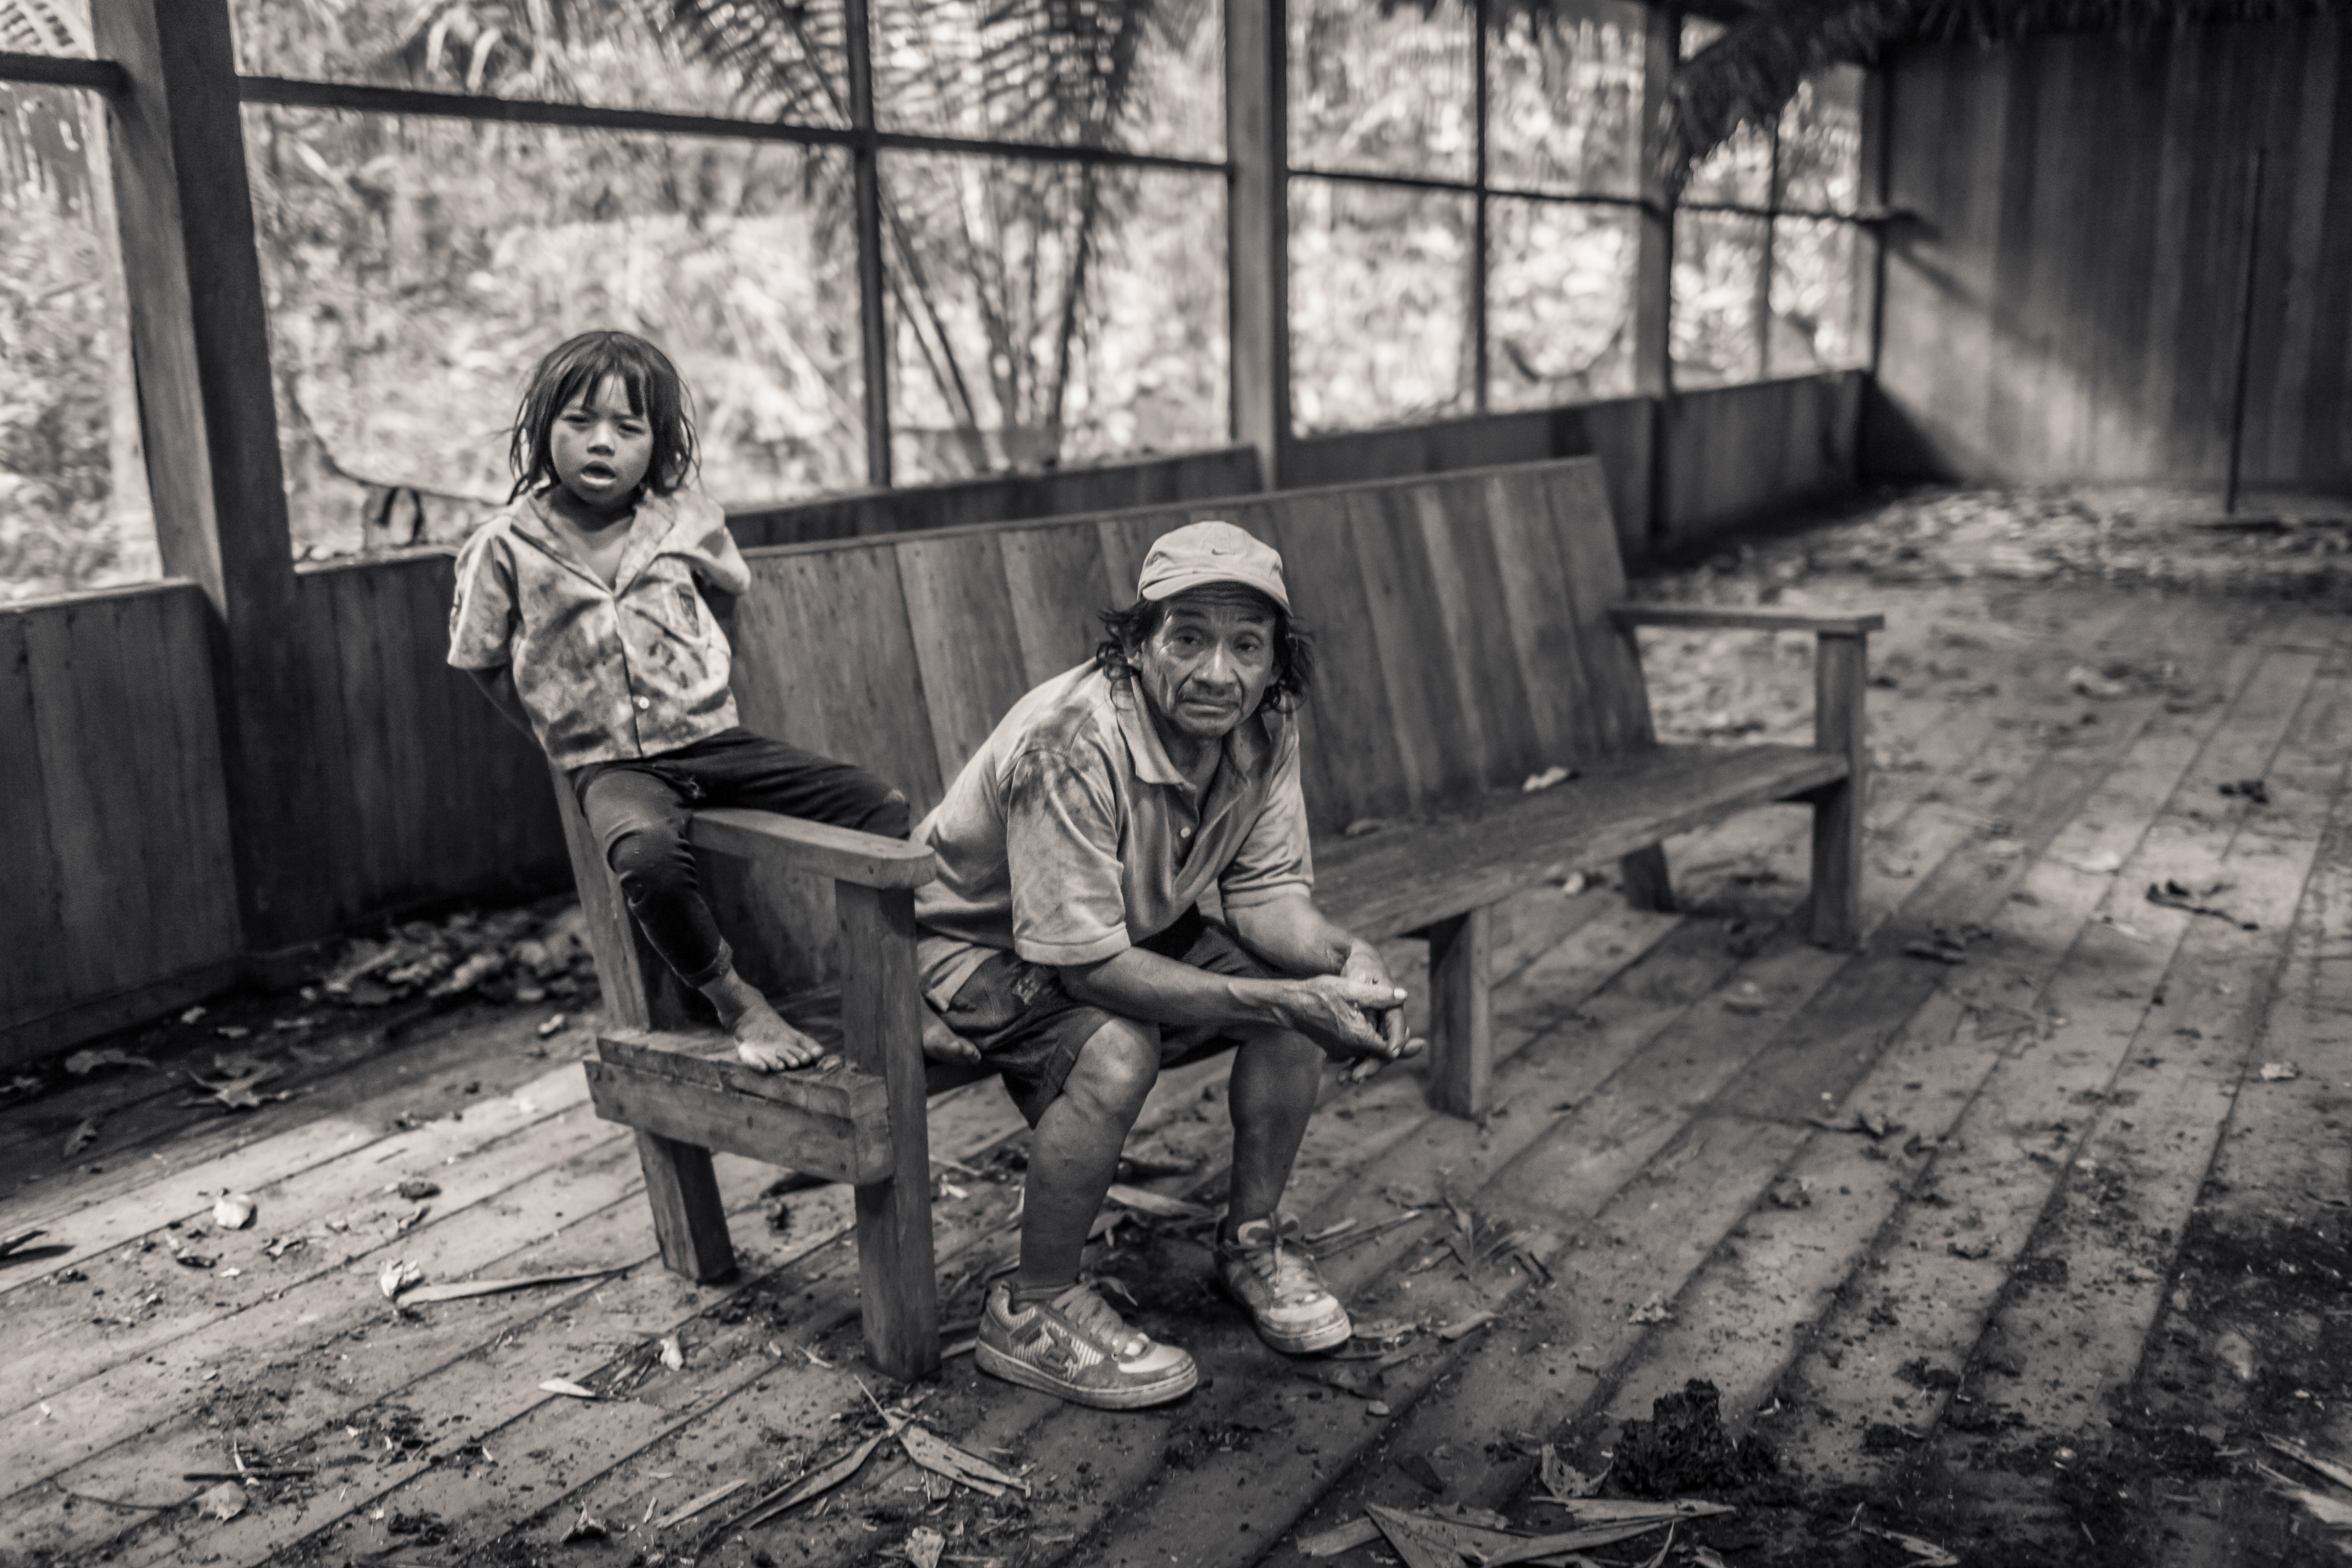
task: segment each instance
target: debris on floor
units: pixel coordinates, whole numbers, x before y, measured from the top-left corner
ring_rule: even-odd
[[[1719,1392],[1712,1383],[1693,1378],[1680,1392],[1655,1398],[1650,1420],[1626,1419],[1614,1458],[1615,1479],[1623,1489],[1639,1496],[1666,1499],[1695,1490],[1735,1489],[1776,1471],[1779,1462],[1770,1447],[1753,1432],[1735,1442],[1722,1426]]]
[[[199,1515],[225,1521],[234,1519],[245,1511],[247,1501],[244,1485],[238,1480],[225,1480],[203,1493],[196,1500],[195,1505]]]
[[[354,1007],[379,1007],[414,996],[447,1000],[473,992],[499,1003],[535,1003],[580,995],[594,987],[593,959],[586,942],[585,914],[575,901],[550,910],[540,905],[489,913],[461,911],[438,921],[415,921],[402,923],[381,937],[351,941],[316,982],[315,993],[326,1000]],[[560,1013],[543,1029],[550,1036],[563,1026]]]
[[[2176,880],[2168,879],[2161,883],[2149,883],[2145,895],[2147,902],[2185,911],[2194,915],[2216,918],[2250,931],[2260,930],[2258,922],[2243,920],[2229,910],[2201,901],[2221,890],[2225,885],[2218,885],[2200,895]]]

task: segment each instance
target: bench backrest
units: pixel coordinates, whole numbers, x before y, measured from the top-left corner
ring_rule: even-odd
[[[1222,517],[1281,551],[1296,612],[1317,639],[1317,678],[1302,715],[1305,785],[1314,830],[1329,836],[1363,818],[1404,816],[1480,789],[1516,788],[1530,773],[1652,744],[1651,721],[1633,642],[1604,613],[1625,584],[1599,460],[1584,458],[1056,519],[747,551],[753,584],[737,610],[734,689],[745,725],[810,750],[861,763],[897,783],[921,815],[1023,693],[1093,655],[1102,608],[1131,602],[1142,558],[1155,538],[1191,521]],[[800,990],[830,977],[833,932],[829,886],[754,884],[740,868],[711,862],[709,889],[747,976],[772,992]]]

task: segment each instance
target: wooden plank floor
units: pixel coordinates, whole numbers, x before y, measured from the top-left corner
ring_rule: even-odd
[[[1210,1290],[1200,1229],[1129,1220],[1090,1258],[1134,1296],[1137,1320],[1201,1359],[1202,1389],[1165,1410],[1110,1416],[989,1382],[959,1356],[929,1391],[895,1389],[861,1365],[845,1193],[766,1194],[772,1171],[721,1158],[742,1277],[700,1289],[660,1270],[629,1140],[586,1111],[575,1034],[551,1058],[520,1014],[353,1060],[321,1095],[191,1136],[128,1108],[104,1170],[57,1169],[18,1143],[0,1234],[39,1224],[69,1250],[0,1266],[0,1561],[23,1563],[697,1562],[861,1563],[898,1552],[918,1523],[941,1531],[953,1563],[1222,1564],[1297,1561],[1295,1540],[1381,1503],[1528,1510],[1538,1445],[1557,1441],[1591,1468],[1654,1397],[1704,1377],[1807,1496],[1867,1503],[1939,1476],[1957,1542],[1975,1503],[2066,1523],[2051,1486],[2004,1462],[2026,1439],[2088,1447],[2169,1354],[2160,1327],[2208,1178],[2249,1194],[2347,1194],[2344,1158],[2310,1153],[2336,1101],[2241,1095],[2252,1066],[2284,1057],[2352,1082],[2338,1016],[2352,852],[2342,793],[2352,661],[2336,616],[2264,603],[2059,587],[1911,585],[1839,594],[1889,612],[1875,665],[1866,944],[1841,954],[1800,941],[1806,816],[1773,809],[1670,846],[1685,914],[1633,912],[1608,888],[1533,893],[1507,907],[1496,1111],[1477,1124],[1431,1114],[1410,1070],[1329,1084],[1290,1194],[1309,1232],[1409,1220],[1324,1261],[1359,1318],[1485,1325],[1451,1341],[1423,1331],[1393,1364],[1285,1361]],[[879,1430],[869,1399],[914,1393],[933,1428],[1026,1476],[1033,1496],[947,1495],[887,1447],[829,1500],[743,1535],[697,1537],[723,1510],[663,1532],[657,1516],[732,1480],[754,1496]],[[949,1318],[972,1317],[982,1276],[1010,1255],[1023,1134],[1000,1090],[983,1083],[935,1107],[939,1245]],[[1651,642],[1664,729],[1805,731],[1805,647],[1675,633]],[[1192,1169],[1153,1186],[1215,1203],[1228,1137],[1218,1062],[1161,1082],[1133,1149]],[[375,1279],[395,1258],[437,1280],[623,1265],[612,1278],[392,1312]],[[1517,1227],[1549,1279],[1507,1258],[1465,1268],[1444,1244],[1452,1204]],[[309,1471],[256,1485],[233,1520],[200,1516],[192,1475],[244,1463]],[[2166,1502],[2179,1563],[2251,1562],[2185,1493]],[[2165,879],[2209,889],[2251,928],[2147,901]],[[234,1188],[259,1202],[253,1230],[215,1231],[211,1196]],[[558,1544],[583,1511],[613,1531],[604,1544]],[[1931,936],[1966,946],[1957,967],[1906,952]],[[2121,672],[2107,696],[2077,690],[2078,666]],[[96,1082],[46,1117],[106,1110]],[[593,1403],[543,1392],[551,1377],[594,1389]],[[2260,776],[2267,805],[2219,792]]]

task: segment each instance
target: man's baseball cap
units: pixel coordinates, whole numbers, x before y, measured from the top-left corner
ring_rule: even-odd
[[[1239,584],[1266,595],[1287,615],[1290,611],[1280,555],[1276,550],[1235,525],[1221,521],[1204,521],[1181,527],[1156,541],[1145,558],[1139,579],[1138,595],[1145,601],[1160,601],[1194,588],[1220,583]]]

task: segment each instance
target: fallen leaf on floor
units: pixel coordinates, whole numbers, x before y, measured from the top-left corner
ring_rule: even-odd
[[[2260,1071],[2260,1078],[2266,1081],[2281,1081],[2295,1079],[2301,1076],[2299,1068],[2295,1064],[2289,1062],[2268,1062],[2262,1065]]]
[[[1635,1522],[1607,1524],[1544,1535],[1525,1535],[1470,1524],[1426,1513],[1412,1513],[1371,1504],[1367,1510],[1381,1531],[1411,1568],[1457,1568],[1465,1558],[1496,1568],[1612,1543],[1664,1527],[1669,1531],[1669,1543],[1680,1515]]]
[[[2086,666],[2077,665],[2067,670],[2066,679],[2070,689],[2079,694],[2100,699],[2110,700],[2128,695],[2131,688],[2126,683],[2108,679]]]
[[[2244,798],[2256,805],[2269,805],[2269,798],[2265,779],[2255,778],[2225,783],[2219,785],[2219,792],[2221,795]]]
[[[1768,1190],[1767,1198],[1775,1206],[1790,1210],[1810,1207],[1811,1204],[1809,1183],[1804,1178],[1786,1177],[1773,1184]]]
[[[1673,1321],[1674,1314],[1671,1307],[1661,1295],[1654,1295],[1633,1310],[1626,1321],[1633,1324],[1655,1324]]]
[[[730,1496],[750,1482],[746,1479],[738,1479],[717,1488],[694,1499],[666,1515],[653,1525],[656,1531],[670,1529]]]
[[[1969,1241],[1955,1241],[1948,1244],[1948,1251],[1953,1257],[1970,1261],[1982,1260],[1991,1256],[1999,1246],[1999,1237],[1992,1237]]]
[[[909,1458],[920,1467],[993,1497],[1002,1496],[1007,1489],[1017,1489],[1026,1497],[1030,1491],[1028,1484],[929,1431],[919,1424],[904,1420],[896,1433]]]
[[[222,1230],[235,1230],[246,1228],[254,1223],[257,1212],[256,1205],[250,1196],[241,1194],[226,1194],[216,1198],[213,1210],[213,1222]]]
[[[588,1541],[600,1541],[609,1539],[611,1531],[604,1523],[591,1517],[583,1507],[580,1511],[577,1518],[560,1539],[560,1542],[567,1544]]]
[[[80,1077],[99,1068],[108,1067],[131,1067],[153,1070],[154,1063],[147,1058],[134,1055],[115,1047],[82,1049],[68,1057],[63,1064],[68,1073]]]
[[[682,1370],[685,1364],[685,1358],[678,1336],[671,1335],[659,1340],[659,1358],[662,1364],[671,1371]]]
[[[1906,955],[1951,965],[1959,965],[1968,962],[1966,952],[1958,948],[1931,942],[1915,941],[1906,943],[1902,950]]]
[[[614,1266],[602,1268],[448,1283],[404,1291],[402,1304],[410,1306],[483,1296],[541,1286],[603,1278],[625,1271],[627,1266]]]
[[[1296,1544],[1301,1554],[1312,1557],[1334,1556],[1381,1539],[1381,1528],[1369,1517],[1362,1517],[1355,1521],[1297,1541]]]
[[[919,1526],[911,1531],[906,1543],[908,1560],[917,1568],[937,1568],[946,1543],[945,1537],[939,1531],[927,1526]]]
[[[1112,1184],[1106,1195],[1112,1201],[1136,1210],[1160,1217],[1193,1220],[1213,1219],[1215,1212],[1204,1206],[1122,1184]]]
[[[208,1269],[214,1267],[215,1260],[213,1257],[184,1251],[175,1255],[174,1261],[182,1266],[196,1269]]]
[[[201,1494],[196,1500],[196,1507],[200,1515],[225,1521],[232,1520],[246,1510],[247,1496],[241,1482],[231,1480],[222,1482]]]
[[[398,1183],[395,1191],[400,1197],[410,1202],[417,1202],[439,1195],[442,1190],[436,1184],[428,1180],[408,1179]]]
[[[211,1079],[192,1072],[189,1076],[192,1082],[213,1100],[230,1110],[258,1110],[266,1098],[257,1092],[258,1086],[279,1076],[282,1070],[277,1065],[261,1062],[248,1057],[215,1057],[215,1068],[224,1075]]]
[[[69,1159],[95,1142],[98,1136],[98,1118],[89,1118],[81,1121],[72,1130],[64,1144],[64,1153]]]
[[[1529,776],[1522,783],[1523,793],[1536,793],[1549,789],[1576,776],[1575,770],[1560,765],[1554,765]]]
[[[2352,1468],[2320,1455],[2295,1440],[2269,1435],[2266,1440],[2274,1447],[2344,1488],[2352,1490]]]
[[[1560,1458],[1554,1445],[1547,1443],[1540,1447],[1539,1479],[1552,1500],[1566,1502],[1590,1498],[1599,1488],[1611,1468],[1605,1465],[1598,1473],[1588,1476],[1579,1471]]]
[[[725,1531],[745,1531],[806,1500],[829,1490],[854,1476],[884,1439],[880,1434],[868,1438],[844,1458],[754,1502],[748,1512],[726,1522]]]
[[[421,1267],[404,1260],[394,1259],[385,1262],[380,1272],[378,1281],[381,1293],[389,1300],[397,1301],[402,1292],[421,1283],[424,1278]]]
[[[567,1026],[567,1016],[560,1013],[552,1016],[540,1025],[535,1031],[537,1037],[548,1038],[562,1031]]]
[[[1862,1527],[1865,1531],[1895,1543],[1917,1560],[1917,1568],[1958,1568],[1961,1560],[1948,1550],[1918,1537],[1866,1525]]]
[[[1439,1338],[1450,1342],[1460,1339],[1497,1318],[1497,1314],[1491,1310],[1481,1310],[1435,1331]]]
[[[560,1378],[551,1378],[543,1381],[537,1385],[540,1390],[571,1397],[592,1400],[598,1397],[593,1391],[574,1382]]]
[[[202,1005],[195,1005],[188,1008],[179,1016],[179,1022],[184,1025],[193,1025],[206,1015],[207,1009]]]

